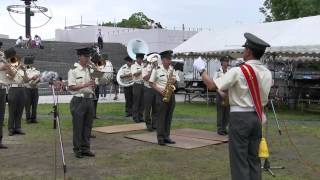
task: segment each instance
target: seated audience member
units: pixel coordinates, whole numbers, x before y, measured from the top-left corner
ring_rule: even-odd
[[[25,48],[32,48],[32,39],[29,34],[28,36],[27,34],[25,41]]]
[[[19,36],[19,37],[16,42],[15,46],[21,48],[23,47],[24,43],[22,37],[23,36]]]
[[[39,48],[42,46],[42,41],[40,36],[36,35],[35,35],[34,39],[35,45],[38,49]]]

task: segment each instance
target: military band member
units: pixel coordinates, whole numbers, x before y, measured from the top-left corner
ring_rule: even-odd
[[[125,117],[129,117],[132,116],[133,97],[133,93],[132,86],[126,86],[128,87],[124,87],[125,103]],[[126,65],[120,70],[123,71],[122,75],[120,77],[121,79],[132,78],[131,67],[133,63],[133,60],[128,56],[123,59],[126,61]]]
[[[13,136],[14,134],[18,134],[22,135],[26,134],[21,130],[21,119],[23,114],[23,110],[25,105],[25,85],[23,85],[29,81],[29,80],[27,76],[25,67],[24,66],[20,64],[20,60],[18,56],[16,56],[16,52],[14,48],[10,48],[4,52],[7,60],[15,70],[12,71],[14,71],[14,75],[12,76],[8,75],[9,81],[8,101],[9,109],[9,113],[8,126],[9,136]]]
[[[150,76],[152,72],[153,69],[157,69],[158,67],[157,61],[158,59],[153,55],[156,53],[152,53],[148,55],[147,60],[147,61],[144,66],[142,71],[142,75],[144,82],[144,120],[145,120],[148,131],[152,131],[156,129],[156,91],[152,88],[151,87],[149,83]]]
[[[136,62],[131,66],[131,70],[133,78],[133,83],[134,81],[133,88],[133,118],[134,122],[138,123],[139,122],[143,122],[143,112],[144,108],[143,99],[143,91],[144,87],[142,75],[142,63],[145,54],[141,53],[137,53],[136,56]]]
[[[244,179],[249,180],[261,180],[261,163],[258,156],[259,144],[262,136],[262,132],[260,119],[254,108],[254,104],[250,94],[246,79],[240,67],[231,68],[224,76],[213,81],[211,80],[205,70],[205,63],[199,59],[195,61],[193,66],[202,74],[202,78],[204,82],[210,90],[228,90],[228,94],[230,106],[229,143],[229,149],[231,172],[232,180]],[[244,35],[247,40],[243,47],[245,47],[243,57],[245,64],[251,66],[256,74],[263,107],[267,104],[269,94],[272,83],[272,76],[270,72],[259,59],[263,56],[266,48],[270,46],[269,44],[254,35],[246,32]]]
[[[26,71],[27,75],[30,80],[29,82],[25,84],[25,89],[26,97],[25,95],[26,101],[25,107],[26,119],[27,123],[37,123],[37,108],[39,96],[38,91],[38,85],[40,81],[40,71],[39,71],[34,67],[32,66],[34,59],[34,57],[32,56],[26,56],[24,59],[24,63],[26,66]]]
[[[2,144],[3,134],[3,126],[5,113],[6,101],[6,90],[8,83],[8,82],[7,74],[11,74],[9,75],[14,76],[14,74],[9,65],[4,62],[0,61],[0,149],[7,149],[7,146],[6,146]],[[5,60],[5,56],[3,52],[1,50],[0,53],[0,58],[3,60]],[[0,47],[1,49],[2,42],[0,42]]]
[[[223,97],[222,98],[221,93],[218,92],[216,97],[217,113],[217,133],[220,135],[226,135],[228,134],[227,130],[227,126],[229,121],[230,107],[227,97]],[[217,73],[216,78],[219,78],[223,76],[228,70],[229,63],[229,59],[226,57],[222,57],[220,60],[221,64],[221,68],[219,69]]]
[[[163,98],[165,95],[165,89],[168,82],[176,83],[176,81],[179,81],[179,77],[171,65],[172,53],[171,49],[160,53],[162,65],[160,65],[158,69],[153,70],[149,80],[151,86],[156,92],[156,117],[159,117],[156,119],[157,127],[157,139],[159,145],[172,144],[176,143],[170,139],[170,131],[172,119],[173,112],[175,107],[175,97],[174,92],[171,96],[168,102],[163,102]],[[169,79],[170,72],[172,72],[172,79]]]
[[[104,53],[101,56],[101,57],[98,63],[97,64],[97,65],[101,71],[102,70],[105,68],[106,68],[107,63],[109,64],[110,62],[108,60],[108,55]],[[101,92],[99,92],[102,98],[106,98],[107,92],[107,82],[103,81],[100,81],[100,79],[98,79],[99,81],[99,91]]]
[[[90,60],[91,49],[86,47],[77,49],[77,53],[79,60],[79,65],[72,69],[68,73],[68,83],[69,89],[73,95],[73,97],[70,103],[70,110],[72,115],[73,131],[73,150],[77,158],[83,158],[83,156],[88,156],[93,157],[96,155],[90,151],[90,137],[93,120],[94,112],[95,111],[93,102],[94,92],[93,88],[95,85],[95,81],[91,78],[90,71],[88,64]]]

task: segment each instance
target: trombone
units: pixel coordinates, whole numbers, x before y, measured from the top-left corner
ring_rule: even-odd
[[[0,61],[4,63],[9,65],[12,72],[13,72],[14,76],[11,78],[15,78],[13,77],[17,76],[19,77],[25,82],[29,81],[29,77],[28,79],[26,72],[26,68],[21,62],[21,58],[19,56],[15,56],[6,60],[0,53]],[[19,73],[19,69],[23,70],[24,72],[24,74],[23,75]],[[12,75],[7,74],[8,78],[9,77]]]

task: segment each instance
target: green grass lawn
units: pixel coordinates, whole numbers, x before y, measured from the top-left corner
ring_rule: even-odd
[[[210,146],[189,150],[165,147],[124,138],[124,135],[145,132],[141,131],[113,134],[95,133],[98,138],[91,140],[92,148],[97,154],[96,158],[75,159],[72,152],[72,131],[71,116],[69,110],[69,104],[60,104],[59,109],[68,171],[66,179],[94,179],[135,180],[147,179],[154,180],[178,180],[182,179],[193,180],[230,179],[228,152],[227,144]],[[319,129],[320,125],[319,114],[302,112],[281,108],[277,110],[283,135],[279,136],[271,110],[268,114],[270,126],[269,150],[272,165],[283,165],[287,169],[281,170],[274,170],[278,177],[274,178],[263,172],[263,179],[282,180],[319,179],[320,163],[320,133]],[[54,179],[54,132],[52,128],[52,115],[48,115],[53,105],[39,105],[38,111],[40,123],[31,125],[23,123],[23,129],[28,135],[8,137],[5,125],[5,139],[10,149],[0,151],[0,179]],[[216,127],[216,108],[212,105],[208,106],[204,103],[195,103],[189,104],[177,103],[173,120],[172,128],[194,128],[214,131]],[[120,103],[98,104],[98,115],[102,118],[94,121],[94,126],[101,126],[133,123],[132,119],[123,117],[124,113],[124,104]],[[312,168],[300,162],[296,153],[287,138],[285,127],[287,127],[292,140],[307,162]],[[58,174],[57,178],[62,179],[62,173],[60,156],[58,150],[57,155]]]
[[[186,103],[177,103],[175,108],[174,115],[175,118],[183,118],[206,119],[216,119],[216,107],[213,105],[208,105],[204,103],[194,103],[190,104]],[[300,110],[290,110],[286,108],[280,108],[276,109],[279,120],[320,120],[320,113],[301,112]],[[124,113],[124,103],[110,103],[106,104],[98,104],[98,114],[102,115],[113,116],[122,116]],[[52,108],[53,105],[45,104],[43,105],[39,105],[38,110],[38,114],[48,114]],[[59,108],[61,115],[70,115],[69,108],[69,104],[60,104]],[[271,119],[274,118],[273,112],[269,109],[268,115]]]

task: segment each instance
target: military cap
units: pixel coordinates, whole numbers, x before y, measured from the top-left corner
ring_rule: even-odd
[[[171,50],[166,50],[168,51],[164,51],[160,53],[161,58],[172,58],[173,51]]]
[[[29,64],[33,64],[34,62],[35,57],[31,55],[27,56],[26,56],[23,58],[24,64],[29,65]]]
[[[77,55],[89,55],[87,56],[91,55],[92,51],[92,48],[86,47],[81,47],[76,49],[77,53]]]
[[[102,59],[107,60],[108,60],[108,54],[104,53],[102,53],[101,56]]]
[[[148,53],[147,56],[154,54],[157,54],[157,52],[150,52],[152,53]]]
[[[136,53],[136,58],[139,58],[144,59],[145,54],[143,53]]]
[[[5,57],[7,59],[8,59],[12,58],[16,56],[16,52],[15,48],[12,47],[4,51]]]
[[[127,56],[123,59],[126,61],[134,61],[129,57],[131,56]]]
[[[264,50],[267,48],[265,47],[270,47],[270,45],[268,43],[254,35],[250,33],[244,33],[244,37],[246,38],[246,41],[244,45],[242,46],[245,47],[249,48],[251,49],[260,50]]]

